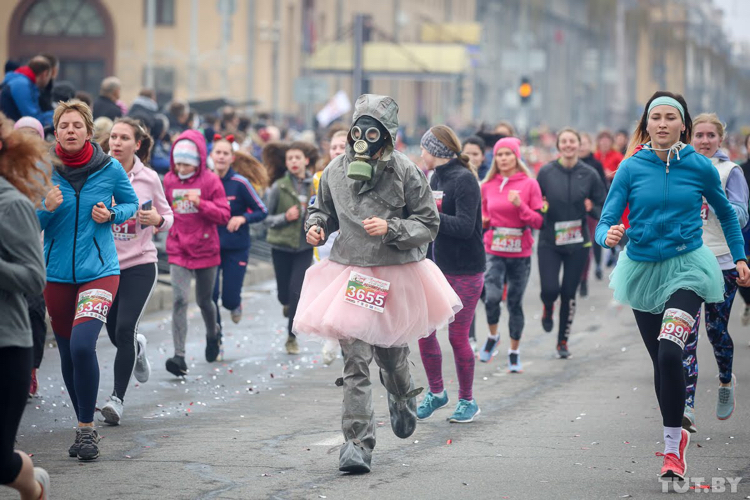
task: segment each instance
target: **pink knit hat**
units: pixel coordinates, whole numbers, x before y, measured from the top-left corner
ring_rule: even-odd
[[[17,130],[21,128],[30,128],[36,130],[41,138],[44,139],[44,130],[42,125],[39,120],[33,117],[29,116],[24,116],[14,123],[14,130]]]
[[[498,150],[501,148],[508,148],[515,154],[517,158],[521,159],[520,148],[521,140],[515,137],[504,137],[496,142],[493,148],[493,157],[497,155]]]

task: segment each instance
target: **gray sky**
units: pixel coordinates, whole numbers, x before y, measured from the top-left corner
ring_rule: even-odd
[[[750,0],[715,0],[715,4],[724,10],[724,21],[729,34],[732,39],[750,41],[750,30],[747,29],[750,27]]]

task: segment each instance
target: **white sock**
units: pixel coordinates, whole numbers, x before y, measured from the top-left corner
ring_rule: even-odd
[[[518,354],[516,355],[520,354],[520,350],[515,350],[509,349],[508,352],[508,354]]]
[[[497,334],[495,335],[488,335],[488,338],[494,340],[498,340],[500,335],[501,334]]]
[[[664,437],[665,449],[664,454],[673,453],[679,458],[680,458],[679,448],[681,439],[682,427],[668,427],[664,426]]]

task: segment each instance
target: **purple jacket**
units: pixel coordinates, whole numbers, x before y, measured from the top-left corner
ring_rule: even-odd
[[[200,269],[220,265],[220,245],[217,226],[227,224],[230,217],[230,207],[220,178],[214,173],[208,170],[206,165],[207,151],[204,136],[196,130],[187,130],[180,135],[175,144],[180,140],[186,139],[195,143],[200,154],[201,164],[196,174],[184,181],[176,175],[172,152],[170,154],[170,170],[164,178],[164,188],[167,200],[172,207],[174,214],[174,222],[168,236],[166,248],[169,258],[169,263],[190,269]],[[191,191],[197,191],[201,201],[197,207],[185,199],[186,194]]]

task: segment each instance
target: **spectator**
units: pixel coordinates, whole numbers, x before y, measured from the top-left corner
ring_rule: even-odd
[[[110,118],[103,116],[94,120],[94,129],[92,137],[92,141],[97,143],[101,146],[103,151],[108,154],[109,152],[109,135],[114,123]]]
[[[74,97],[79,100],[85,103],[90,109],[93,105],[93,99],[91,95],[87,92],[80,90],[76,92]]]
[[[180,100],[173,100],[168,107],[168,119],[170,124],[169,133],[170,136],[181,133],[189,128],[189,123],[190,109],[187,102]]]
[[[53,111],[42,111],[39,105],[40,89],[45,88],[51,79],[52,69],[48,60],[42,56],[36,56],[30,60],[27,66],[23,66],[11,73],[6,74],[3,84],[3,91],[0,95],[0,109],[10,120],[17,120],[23,116],[31,116],[36,118],[44,125],[51,125]]]
[[[55,82],[51,95],[51,102],[55,108],[60,101],[65,102],[74,98],[76,94],[75,89],[72,83],[67,81],[61,81]]]
[[[94,119],[104,116],[109,118],[114,121],[117,118],[123,116],[123,112],[116,102],[120,99],[121,84],[120,80],[113,76],[103,79],[100,89],[100,94],[94,102],[93,107],[93,115]]]
[[[42,54],[42,57],[46,58],[49,62],[51,67],[51,76],[50,80],[46,86],[40,90],[39,104],[42,111],[54,111],[58,100],[55,100],[54,91],[53,91],[58,74],[60,65],[57,57],[51,54]],[[68,99],[64,99],[66,102]]]
[[[158,112],[158,105],[155,99],[156,98],[154,90],[150,89],[142,89],[139,94],[133,102],[128,113],[129,117],[139,120],[150,130],[153,136],[153,131],[156,120],[156,115]]]

